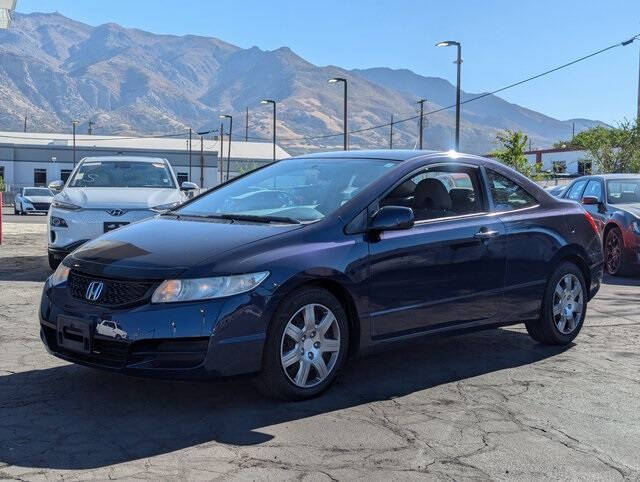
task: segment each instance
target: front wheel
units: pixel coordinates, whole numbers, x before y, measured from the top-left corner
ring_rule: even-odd
[[[587,289],[582,272],[576,265],[570,262],[565,262],[555,270],[546,288],[542,306],[542,311],[539,319],[526,322],[527,331],[538,342],[551,345],[566,345],[575,339],[581,329],[586,313],[587,301],[586,297]]]
[[[349,328],[345,311],[341,304],[331,293],[319,288],[305,288],[289,296],[287,301],[278,309],[274,317],[266,339],[262,373],[259,379],[259,388],[269,396],[287,400],[303,400],[319,395],[331,385],[345,362],[348,348]]]
[[[623,261],[624,246],[621,231],[616,226],[608,231],[604,243],[605,264],[606,270],[611,276],[619,276],[624,272]]]

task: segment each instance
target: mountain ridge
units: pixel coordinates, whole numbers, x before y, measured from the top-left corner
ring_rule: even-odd
[[[278,100],[278,137],[297,141],[283,141],[283,146],[292,152],[342,147],[342,88],[326,84],[330,77],[346,77],[349,82],[349,128],[363,132],[349,135],[352,148],[376,148],[389,146],[389,127],[366,130],[389,122],[391,114],[397,119],[415,116],[417,98],[427,97],[426,113],[455,103],[455,87],[445,79],[422,76],[409,70],[380,67],[347,70],[337,66],[316,66],[285,46],[270,51],[254,47],[244,49],[211,36],[157,34],[112,23],[91,26],[56,13],[16,14],[11,30],[0,33],[0,128],[10,130],[21,129],[23,116],[27,113],[29,129],[45,132],[67,131],[73,119],[80,120],[79,130],[85,130],[89,121],[95,122],[94,132],[106,134],[160,134],[189,130],[206,130],[220,126],[219,115],[228,113],[243,118],[246,105],[250,108],[249,136],[268,140],[271,136],[271,111],[258,103],[265,97]],[[572,123],[576,123],[576,131],[603,123],[587,119],[559,120],[492,95],[462,105],[461,150],[482,154],[492,149],[496,133],[505,128],[519,129],[528,134],[534,146],[543,147],[571,136]],[[449,150],[453,142],[454,108],[429,114],[425,119],[424,147]],[[417,141],[417,119],[394,124],[394,147],[415,148]],[[236,120],[233,138],[244,138],[244,122]],[[479,95],[462,92],[462,102]]]

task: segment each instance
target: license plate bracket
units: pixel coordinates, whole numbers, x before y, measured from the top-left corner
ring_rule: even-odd
[[[75,352],[86,354],[90,354],[92,350],[92,326],[90,322],[82,319],[63,315],[59,315],[57,319],[57,340],[59,347]]]
[[[103,229],[104,233],[117,229],[121,227],[129,224],[129,222],[104,222],[103,225]]]

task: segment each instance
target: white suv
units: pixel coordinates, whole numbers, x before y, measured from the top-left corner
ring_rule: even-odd
[[[91,157],[82,159],[73,171],[65,184],[60,181],[53,182],[48,186],[54,190],[62,190],[54,197],[48,215],[48,247],[49,263],[52,269],[56,268],[64,257],[82,244],[107,232],[130,223],[144,219],[173,208],[182,203],[187,198],[184,192],[198,189],[196,184],[185,182],[179,187],[175,174],[167,160],[158,158],[119,156],[112,157]]]

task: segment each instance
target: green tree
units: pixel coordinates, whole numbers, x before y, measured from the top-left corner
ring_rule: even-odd
[[[5,190],[5,185],[4,180],[2,176],[0,176],[0,192],[4,192]]]
[[[578,148],[586,150],[590,161],[593,165],[594,172],[609,173],[627,173],[640,171],[640,123],[638,119],[635,121],[622,121],[618,127],[610,128],[600,126],[583,131],[576,135],[572,141],[563,141],[553,145],[557,147],[565,146]]]
[[[513,131],[507,128],[505,131],[499,132],[496,136],[496,142],[500,147],[491,153],[490,156],[503,163],[513,168],[524,175],[530,177],[536,173],[524,154],[528,141],[528,136],[524,135],[521,131]]]

